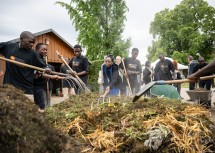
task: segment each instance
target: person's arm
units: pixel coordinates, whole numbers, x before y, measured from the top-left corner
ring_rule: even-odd
[[[74,75],[81,76],[88,74],[89,68],[89,63],[87,59],[88,58],[84,58],[83,64],[84,70],[83,71],[78,73],[75,71],[73,73]]]
[[[7,51],[10,49],[8,48],[10,44],[13,44],[10,42],[1,42],[0,45],[0,54],[6,57],[7,57],[6,54],[7,56]]]
[[[172,62],[170,61],[169,60],[170,69],[172,73],[172,77],[175,81],[176,77],[175,69]]]
[[[142,71],[142,67],[140,61],[138,61],[137,70],[136,74],[139,75],[140,75]]]
[[[50,75],[43,73],[42,78],[49,79],[53,79],[51,80],[55,79],[57,80],[60,79],[64,79],[64,77],[61,77],[57,75]]]
[[[120,76],[119,75],[118,66],[114,65],[113,64],[112,73],[112,77],[111,75],[112,78],[108,86],[110,86],[110,88],[114,86],[114,84],[116,84],[118,80],[118,79]]]
[[[215,71],[215,60],[214,60],[211,62],[206,66],[201,69],[195,73],[194,73],[191,75],[186,78],[188,79],[193,79],[194,80],[200,77],[208,74],[209,73],[214,73]]]
[[[1,78],[4,74],[4,73],[1,69],[0,71],[0,76]]]

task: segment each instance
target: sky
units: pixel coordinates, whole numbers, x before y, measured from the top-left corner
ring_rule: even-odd
[[[58,0],[0,0],[0,42],[3,42],[18,38],[22,31],[30,31],[34,33],[46,30],[51,28],[59,34],[73,46],[78,43],[76,40],[78,34],[75,30],[71,20],[68,15],[66,10],[60,6],[53,4]],[[145,63],[146,59],[147,49],[151,44],[152,40],[152,35],[149,34],[150,24],[153,20],[156,13],[167,8],[172,9],[183,0],[126,0],[127,5],[129,10],[126,14],[127,19],[125,22],[125,29],[123,35],[123,39],[130,37],[132,42],[132,46],[129,50],[135,47],[139,49],[139,54],[138,59],[142,62],[140,63]],[[215,7],[215,0],[206,0],[211,6]],[[59,0],[65,2],[70,2],[70,0]]]

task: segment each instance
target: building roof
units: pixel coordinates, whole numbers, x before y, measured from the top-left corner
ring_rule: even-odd
[[[64,42],[69,46],[72,48],[74,47],[69,43],[57,33],[52,29],[47,29],[49,30],[45,30],[40,32],[34,33],[34,35],[35,37],[41,35],[52,32],[52,33],[62,40]],[[9,42],[16,43],[20,41],[20,38],[16,38],[18,39],[14,39]]]

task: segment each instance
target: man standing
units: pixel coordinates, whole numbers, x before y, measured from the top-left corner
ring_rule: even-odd
[[[137,59],[136,59],[139,53],[139,50],[137,48],[133,48],[132,51],[131,55],[133,56],[127,58],[122,61],[125,65],[125,69],[127,70],[127,73],[131,88],[133,94],[137,93],[140,89],[138,84],[138,80],[137,76],[142,74],[142,69],[140,61]],[[120,67],[121,68],[123,69],[123,65],[121,62]],[[124,77],[123,82],[127,81],[126,80]],[[124,93],[123,93],[121,94],[126,94]]]
[[[34,95],[34,100],[35,104],[39,106],[39,111],[43,113],[46,106],[46,100],[45,102],[46,97],[44,96],[48,96],[50,95],[46,95],[44,91],[46,83],[47,83],[48,79],[48,78],[53,79],[57,79],[61,78],[56,75],[49,75],[39,71],[35,70],[34,73],[34,86],[33,88],[34,92],[33,97]],[[42,43],[38,43],[35,48],[35,49],[39,56],[41,61],[43,61],[45,63],[44,59],[47,55],[47,48],[46,44]],[[47,67],[49,66],[47,65],[46,65]],[[48,102],[47,105],[49,105]]]
[[[190,54],[187,58],[188,64],[188,77],[194,73],[194,69],[197,64],[197,62],[193,60],[193,58]],[[189,90],[194,90],[195,88],[195,82],[190,82],[189,85]]]
[[[171,61],[167,59],[166,60],[163,54],[160,54],[158,58],[161,60],[156,64],[154,71],[154,79],[155,81],[162,80],[173,80],[174,72],[175,74],[174,69],[174,67]]]
[[[13,60],[27,64],[43,68],[45,67],[45,64],[42,62],[37,54],[32,48],[35,42],[35,38],[33,34],[29,31],[25,31],[21,33],[20,38],[20,42],[19,44],[15,43],[7,42],[0,43],[0,54],[1,54],[7,58]],[[7,62],[6,65],[6,69],[4,79],[4,84],[10,84],[22,90],[26,94],[33,94],[33,92],[34,70],[16,65],[12,63]]]
[[[88,75],[89,67],[89,63],[87,58],[81,55],[82,50],[81,46],[77,44],[77,45],[74,46],[74,55],[75,55],[71,60],[69,63],[69,65],[73,70],[73,74],[78,76],[85,84],[86,86],[88,82]],[[77,85],[74,87],[75,89],[76,94],[80,94],[80,89]]]

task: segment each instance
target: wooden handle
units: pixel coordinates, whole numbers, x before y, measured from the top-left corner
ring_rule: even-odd
[[[122,62],[125,73],[127,82],[129,87],[130,93],[133,94],[132,91],[129,80],[126,68],[125,69],[124,58],[122,58]]]
[[[194,82],[197,80],[184,79],[182,80],[169,80],[162,82],[165,84],[174,84],[185,83],[190,82]],[[215,78],[215,75],[210,75],[212,76],[208,76],[200,77],[199,80],[207,80]]]
[[[17,65],[18,65],[29,68],[43,72],[45,72],[45,69],[38,67],[27,64],[13,60],[8,59],[3,57],[0,57],[0,60],[3,60],[8,62],[13,63]],[[57,72],[53,72],[52,70],[51,74],[65,76],[67,76],[67,74]]]
[[[74,72],[72,68],[70,67],[61,54],[57,51],[55,52],[57,53],[59,58],[61,58],[61,59],[64,63],[69,69],[70,71]],[[85,87],[86,87],[85,83],[80,79],[78,75],[75,75],[75,76],[81,84]]]

